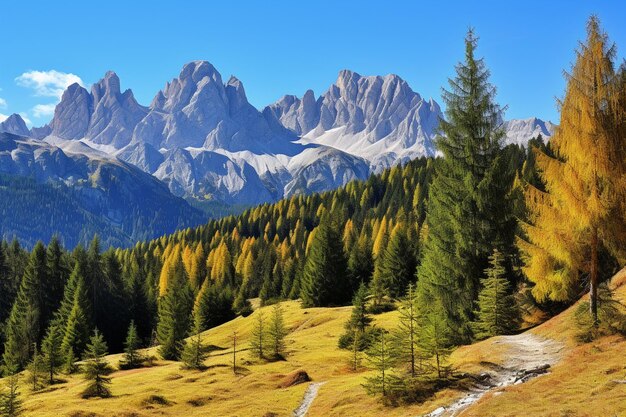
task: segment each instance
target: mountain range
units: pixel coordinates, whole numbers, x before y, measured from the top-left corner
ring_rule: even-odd
[[[246,206],[272,201],[295,194],[329,190],[356,179],[365,179],[373,172],[423,156],[436,156],[435,140],[439,119],[444,117],[441,108],[433,99],[425,100],[397,75],[364,76],[344,69],[327,91],[317,97],[310,89],[301,97],[287,95],[260,111],[248,102],[242,81],[233,76],[225,82],[214,66],[204,60],[185,64],[179,75],[157,92],[149,106],[140,105],[129,88],[122,92],[120,78],[111,70],[88,90],[78,84],[72,84],[65,90],[50,122],[45,126],[29,129],[18,114],[12,115],[0,124],[0,130],[20,138],[4,139],[0,153],[0,172],[30,176],[40,182],[60,182],[67,186],[81,186],[105,165],[125,173],[117,179],[129,179],[158,188],[153,178],[160,180],[170,192],[169,200],[181,197],[194,204],[210,203]],[[556,127],[552,123],[533,118],[504,122],[508,143],[523,144],[539,134],[548,139]]]

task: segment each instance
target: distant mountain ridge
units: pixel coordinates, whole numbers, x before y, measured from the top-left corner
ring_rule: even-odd
[[[397,75],[365,76],[344,69],[328,90],[318,97],[310,89],[300,98],[289,94],[260,111],[248,102],[242,82],[234,76],[225,82],[214,66],[205,61],[194,61],[184,65],[178,77],[165,84],[146,108],[138,103],[130,89],[122,92],[119,77],[111,70],[88,90],[76,84],[67,87],[48,126],[31,129],[29,136],[68,149],[73,141],[81,143],[80,149],[91,148],[134,165],[164,182],[174,195],[201,201],[217,201],[229,204],[252,205],[276,200],[289,195],[333,189],[355,179],[365,179],[373,172],[423,156],[436,155],[435,142],[439,120],[444,115],[435,100],[425,100]],[[522,144],[539,133],[547,139],[554,132],[554,124],[534,119],[505,121],[508,143]],[[0,124],[0,130],[25,135],[19,116]]]
[[[172,195],[164,184],[132,165],[93,149],[78,141],[59,141],[53,144],[4,132],[0,134],[0,174],[2,178],[0,190],[0,211],[3,215],[0,224],[0,237],[8,239],[15,237],[29,246],[39,239],[47,241],[57,232],[68,247],[73,247],[79,243],[87,243],[95,233],[99,233],[105,245],[128,246],[140,240],[156,237],[182,228],[201,224],[206,220],[205,216],[182,199]]]

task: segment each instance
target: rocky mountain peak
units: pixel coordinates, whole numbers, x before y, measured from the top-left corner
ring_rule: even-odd
[[[95,102],[99,102],[104,96],[119,96],[121,92],[120,84],[120,80],[116,73],[112,71],[108,71],[103,78],[96,83],[92,85],[91,93]]]
[[[25,123],[22,117],[18,114],[12,114],[0,124],[0,132],[4,132],[26,137],[30,135],[30,132]]]

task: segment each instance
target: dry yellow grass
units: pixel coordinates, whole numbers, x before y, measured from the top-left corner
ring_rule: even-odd
[[[213,351],[206,363],[208,369],[202,372],[183,370],[178,362],[159,361],[155,367],[116,372],[112,376],[113,398],[82,400],[79,395],[85,385],[80,376],[67,377],[67,382],[33,394],[23,383],[22,388],[26,416],[117,416],[121,417],[162,416],[262,416],[266,415],[290,416],[302,399],[307,383],[287,388],[277,388],[284,375],[299,369],[305,369],[314,381],[328,381],[320,390],[307,416],[417,416],[449,403],[464,393],[452,390],[444,390],[425,403],[408,407],[386,408],[376,398],[367,396],[361,385],[367,372],[351,372],[347,365],[348,353],[337,348],[337,340],[350,313],[350,307],[302,309],[297,301],[283,302],[286,323],[290,331],[287,340],[287,361],[264,363],[253,361],[247,351],[238,352],[239,375],[233,375],[231,367],[233,331],[237,331],[240,347],[245,350],[255,317],[239,318],[203,333],[203,342],[225,348]],[[626,378],[626,342],[620,337],[610,337],[591,344],[576,346],[572,339],[572,309],[532,330],[541,336],[561,339],[567,342],[562,361],[554,367],[551,373],[521,385],[506,388],[496,395],[489,394],[460,415],[466,416],[626,416],[626,385],[610,382]],[[476,372],[483,370],[481,361],[502,363],[507,354],[506,347],[492,339],[456,350],[450,360],[459,371]],[[397,325],[398,313],[391,312],[376,316],[376,325],[389,329]],[[162,396],[170,404],[163,405],[149,400],[152,395]],[[618,288],[618,295],[626,298],[626,284]],[[109,360],[116,364],[121,355],[112,355]],[[624,284],[626,280],[626,276],[613,281]]]

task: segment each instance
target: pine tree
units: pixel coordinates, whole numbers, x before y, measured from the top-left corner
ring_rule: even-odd
[[[8,317],[17,291],[17,282],[13,279],[12,266],[9,262],[8,255],[8,248],[6,248],[3,241],[0,245],[0,323],[4,323]]]
[[[387,246],[383,252],[380,267],[380,277],[382,284],[387,290],[390,296],[395,297],[399,297],[403,295],[409,283],[413,281],[416,267],[416,261],[413,255],[414,251],[411,247],[406,235],[406,225],[402,223],[398,223],[393,229]]]
[[[82,280],[80,278],[74,294],[74,302],[65,326],[61,347],[62,353],[65,359],[66,371],[70,374],[74,368],[73,364],[76,359],[77,352],[81,352],[85,347],[89,338],[89,332],[88,328],[89,322],[85,312],[88,301],[87,294]]]
[[[362,233],[354,245],[350,248],[348,260],[348,269],[355,292],[361,283],[368,284],[372,278],[374,267],[374,263],[372,255],[372,245],[365,233]]]
[[[104,357],[107,355],[107,345],[103,338],[102,334],[96,329],[87,347],[84,357],[85,363],[83,372],[85,378],[88,382],[88,386],[82,393],[82,398],[98,397],[105,398],[111,396],[111,392],[109,387],[111,380],[108,376],[113,370]]]
[[[625,140],[626,134],[625,103],[620,97],[624,95],[623,70],[616,74],[614,69],[615,49],[601,29],[597,17],[591,17],[587,27],[587,40],[576,53],[576,61],[567,79],[565,97],[561,105],[561,118],[559,128],[549,143],[554,155],[540,151],[536,152],[536,163],[541,179],[545,184],[545,191],[531,185],[527,186],[526,201],[530,214],[529,223],[522,226],[528,240],[519,239],[519,245],[524,254],[525,263],[524,272],[535,285],[531,291],[538,300],[570,301],[579,295],[581,287],[588,281],[590,298],[590,314],[594,323],[598,323],[597,291],[600,282],[613,274],[612,262],[600,262],[603,252],[623,266],[626,261],[626,222],[623,215],[626,205],[626,151]]]
[[[65,286],[69,276],[69,271],[67,266],[64,252],[57,236],[55,235],[47,246],[46,253],[46,280],[43,291],[43,304],[41,321],[43,326],[48,327],[48,325],[53,318],[53,313],[58,309],[63,297]]]
[[[124,353],[123,358],[120,362],[120,368],[125,369],[131,369],[139,367],[142,365],[144,358],[138,351],[140,347],[140,341],[134,321],[131,321],[127,332],[126,339],[124,345]]]
[[[187,278],[179,254],[174,261],[170,270],[171,276],[168,277],[168,284],[165,294],[160,298],[158,308],[158,315],[157,338],[160,345],[159,352],[164,359],[177,360],[180,356],[183,340],[187,336],[189,328],[189,319],[193,305],[193,294]]]
[[[3,356],[5,364],[16,364],[20,370],[25,366],[31,357],[33,344],[38,341],[42,333],[42,312],[45,308],[43,300],[43,294],[45,283],[47,279],[46,256],[45,249],[42,243],[38,242],[32,251],[22,279],[17,297],[14,303],[5,329],[6,335],[5,347]]]
[[[126,335],[125,328],[127,323],[129,323],[129,315],[128,300],[124,284],[122,280],[122,268],[113,249],[109,249],[103,253],[101,259],[103,287],[99,289],[97,307],[101,310],[96,317],[99,318],[93,322],[102,333],[110,348],[115,351],[120,351],[123,347],[124,339]]]
[[[381,394],[386,397],[390,392],[390,388],[393,377],[390,373],[394,365],[391,346],[388,336],[384,330],[366,352],[366,357],[367,361],[376,372],[374,376],[366,378],[366,381],[363,385],[369,395]]]
[[[357,328],[353,328],[351,337],[352,341],[350,361],[350,366],[353,371],[357,371],[361,365],[362,359],[362,350],[361,348],[363,335]]]
[[[371,325],[372,319],[367,310],[367,304],[368,290],[366,285],[362,283],[356,292],[353,298],[353,307],[350,318],[344,325],[345,331],[343,335],[339,337],[339,348],[347,348],[354,347],[354,337],[357,333],[360,342],[357,349],[361,351],[366,348],[368,343],[367,332]]]
[[[413,285],[409,285],[406,296],[401,302],[399,310],[400,317],[398,327],[394,335],[393,343],[394,345],[394,354],[398,362],[406,366],[411,377],[414,378],[423,372],[422,365],[423,356],[421,351],[419,338],[420,332],[420,321],[418,300]]]
[[[436,372],[438,377],[442,378],[446,376],[448,372],[447,360],[452,350],[453,336],[449,327],[447,327],[444,317],[442,313],[443,307],[437,301],[429,305],[425,313],[422,313],[420,326],[419,343],[425,357],[432,360],[432,367]]]
[[[22,414],[22,400],[20,399],[19,384],[19,374],[17,373],[17,369],[15,366],[10,373],[10,375],[7,379],[7,387],[0,397],[0,415],[3,417],[16,417]]]
[[[451,91],[444,91],[443,97],[446,105],[446,120],[440,120],[441,135],[435,144],[444,157],[437,161],[435,178],[429,189],[427,225],[428,233],[422,251],[421,265],[418,271],[417,291],[421,305],[426,306],[435,301],[441,305],[440,312],[443,325],[452,329],[455,343],[470,342],[471,336],[470,323],[473,317],[474,303],[478,295],[479,283],[494,245],[504,253],[512,251],[515,228],[507,194],[513,180],[513,174],[503,160],[500,145],[504,132],[501,126],[503,110],[494,102],[495,88],[489,82],[489,72],[482,59],[475,59],[477,40],[471,29],[465,40],[465,61],[457,65],[455,78],[449,80]]]
[[[32,386],[32,390],[35,391],[41,388],[42,359],[38,349],[37,343],[33,343],[33,352],[30,363],[28,364],[27,369],[29,373],[29,381]]]
[[[504,265],[504,259],[500,253],[496,248],[490,258],[490,266],[485,272],[486,277],[482,282],[483,287],[479,294],[478,304],[479,309],[476,314],[477,320],[474,324],[474,331],[476,338],[481,339],[497,335],[508,334],[517,329],[518,325],[518,311],[515,299],[510,290],[510,284],[506,277],[506,271]]]
[[[301,286],[302,307],[338,305],[342,304],[351,297],[349,281],[347,277],[347,264],[338,227],[329,217],[325,215],[316,229],[314,238],[307,256]]]
[[[254,357],[261,359],[265,358],[266,341],[267,337],[267,332],[265,318],[265,314],[263,310],[259,309],[256,313],[250,341],[250,349]]]
[[[193,335],[185,342],[184,348],[181,357],[181,359],[187,369],[202,369],[204,366],[204,362],[208,356],[204,345],[202,341],[200,323],[196,321],[194,325]]]
[[[281,305],[277,303],[272,308],[272,312],[267,331],[267,337],[270,351],[273,358],[278,359],[284,357],[285,353],[285,338],[287,334],[287,330],[284,323],[284,317]]]
[[[205,280],[200,289],[194,302],[192,315],[195,320],[200,320],[201,326],[201,331],[211,328],[226,322],[235,317],[233,309],[234,302],[232,296],[232,291],[228,288],[220,288],[209,280]],[[245,300],[244,309],[246,304],[250,304]]]
[[[63,357],[61,349],[62,339],[62,334],[59,326],[53,323],[48,329],[46,336],[43,340],[42,345],[42,361],[43,369],[47,375],[49,384],[53,384],[55,382],[54,378],[63,363]]]

